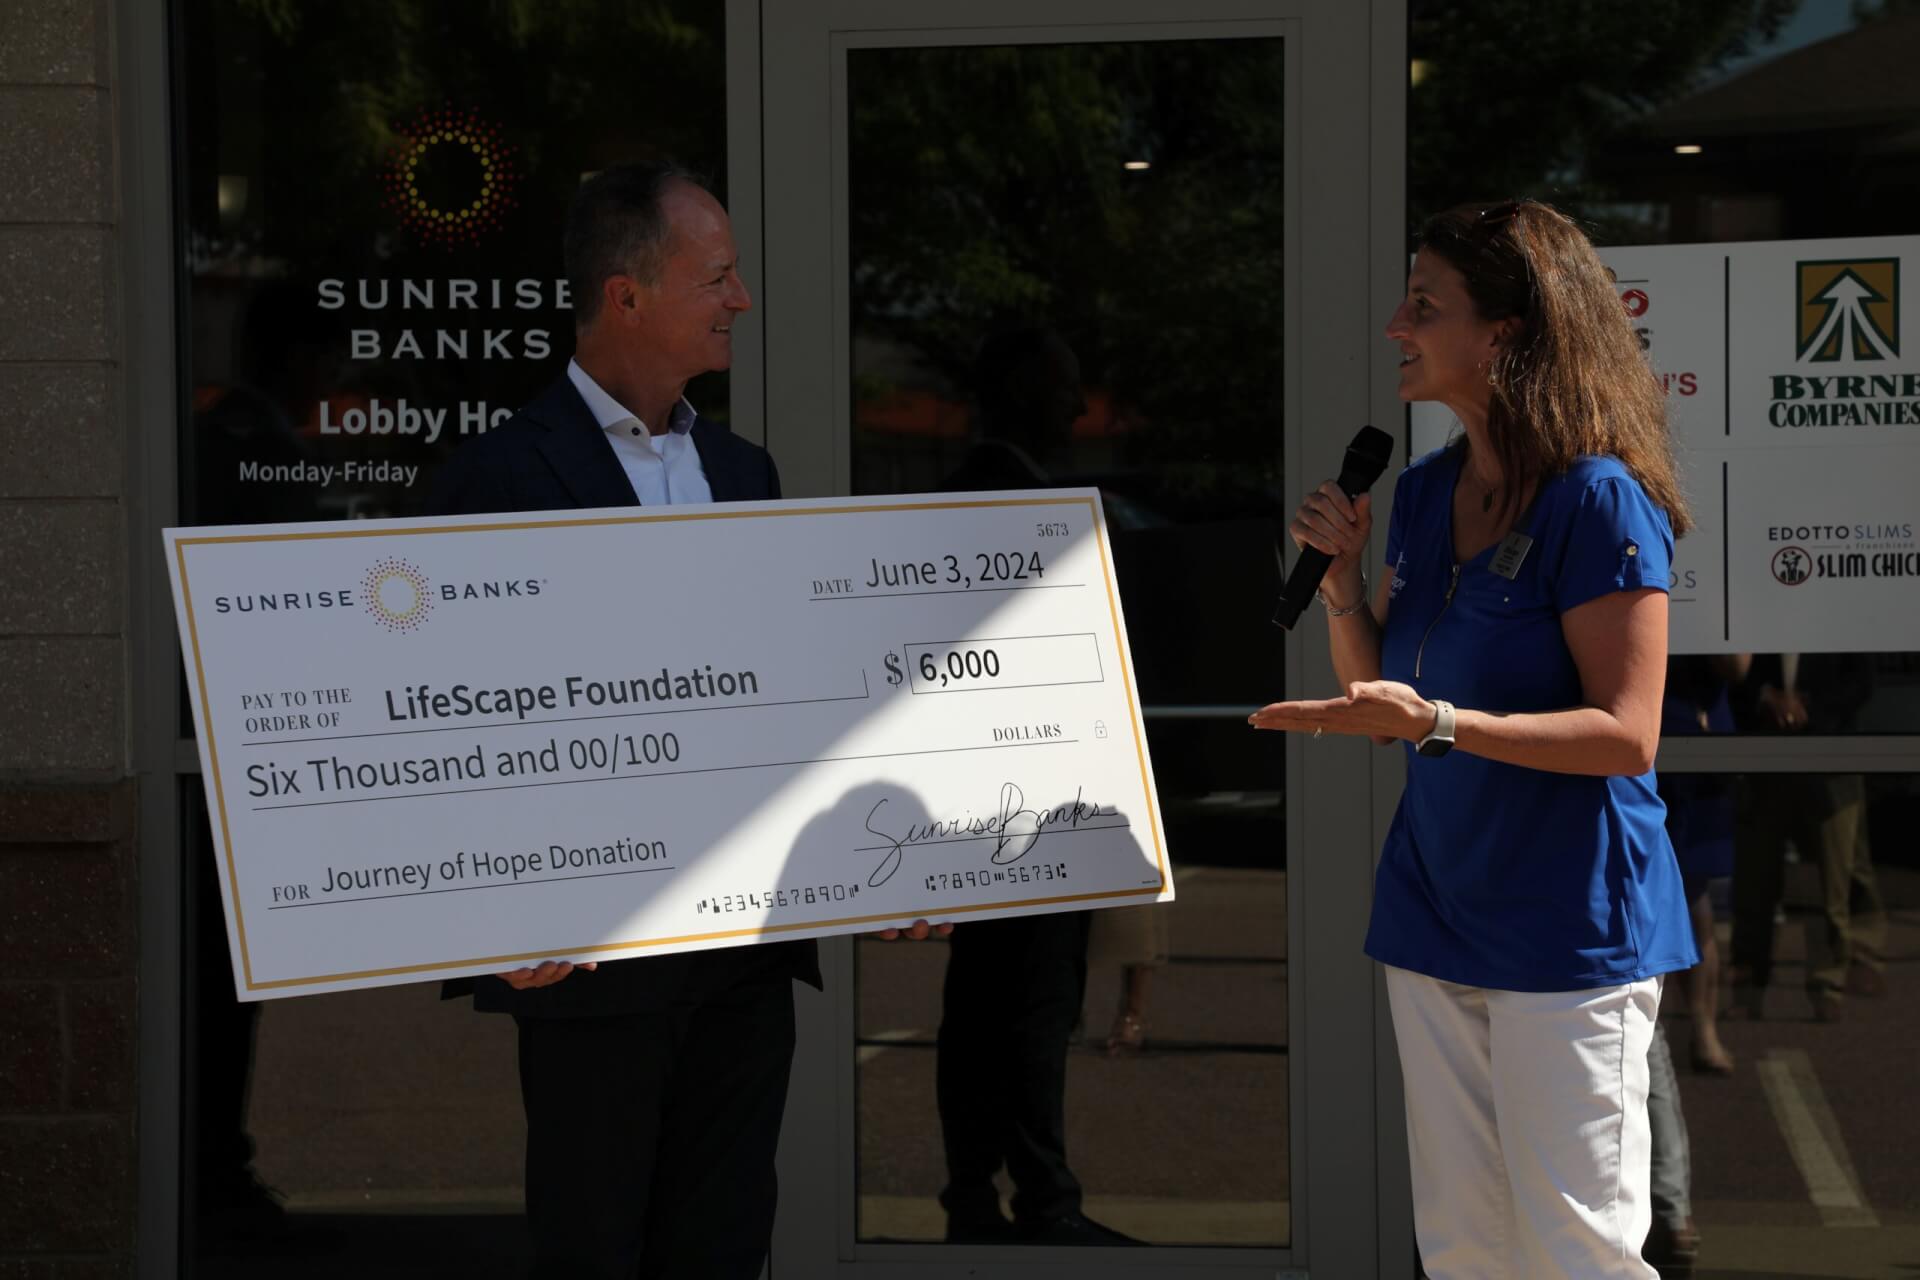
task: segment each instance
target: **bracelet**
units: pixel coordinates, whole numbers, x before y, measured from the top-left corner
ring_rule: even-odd
[[[1335,618],[1347,616],[1358,612],[1367,605],[1370,591],[1370,583],[1363,569],[1361,575],[1362,589],[1355,604],[1347,607],[1336,607],[1326,598],[1321,590],[1316,589],[1315,596],[1325,608],[1328,617]]]

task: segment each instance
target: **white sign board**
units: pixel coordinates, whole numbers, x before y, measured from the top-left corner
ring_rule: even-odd
[[[1920,237],[1620,247],[1601,251],[1651,363],[1667,389],[1670,419],[1697,527],[1677,546],[1672,587],[1673,653],[1886,651],[1920,648],[1920,333]],[[1420,403],[1412,411],[1414,457],[1444,443],[1456,426],[1444,407]]]

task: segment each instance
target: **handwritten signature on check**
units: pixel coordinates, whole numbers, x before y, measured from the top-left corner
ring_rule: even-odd
[[[1074,800],[1048,809],[1025,808],[1024,792],[1018,784],[1008,781],[1000,789],[997,811],[989,816],[975,815],[910,823],[903,833],[896,835],[876,825],[876,819],[890,802],[884,797],[875,803],[865,820],[866,831],[886,842],[882,860],[867,879],[868,888],[877,888],[888,882],[901,866],[906,846],[991,838],[995,841],[989,860],[998,867],[1012,864],[1025,856],[1040,836],[1050,828],[1063,827],[1070,829],[1118,814],[1116,807],[1083,800],[1083,789],[1077,787]]]

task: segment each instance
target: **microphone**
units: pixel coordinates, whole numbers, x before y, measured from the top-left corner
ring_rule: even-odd
[[[1390,434],[1370,426],[1363,426],[1347,448],[1343,467],[1337,481],[1341,490],[1351,499],[1365,493],[1382,473],[1392,458],[1394,442]],[[1291,630],[1308,603],[1313,599],[1333,559],[1310,545],[1301,549],[1282,591],[1273,622],[1284,629]]]

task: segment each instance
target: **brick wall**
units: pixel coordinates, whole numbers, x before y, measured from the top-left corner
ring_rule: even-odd
[[[134,790],[129,777],[123,424],[118,404],[115,142],[108,5],[102,0],[0,0],[0,321],[0,1280],[74,1280],[132,1275],[135,1180]]]
[[[124,785],[34,786],[12,781],[0,785],[0,1029],[0,1278],[31,1276],[47,1280],[131,1274],[134,1195],[133,1122],[135,1095],[131,787]]]

